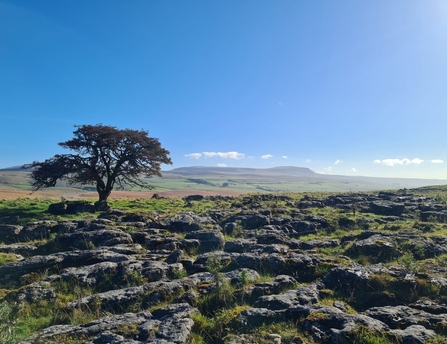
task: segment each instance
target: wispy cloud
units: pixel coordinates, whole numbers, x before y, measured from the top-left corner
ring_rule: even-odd
[[[337,159],[337,160],[333,163],[337,165],[338,164],[342,163],[342,160]]]
[[[440,164],[444,163],[444,161],[440,159],[435,159],[430,161],[435,164]]]
[[[356,168],[351,168],[352,173],[353,172],[357,172]]]
[[[264,159],[268,159],[273,158],[273,155],[269,154],[265,154],[267,155],[262,155],[261,158]]]
[[[227,167],[227,165],[223,163],[219,163],[218,165],[217,163],[217,167]]]
[[[282,106],[284,105],[280,102],[277,103]]]
[[[245,157],[245,154],[234,151],[230,152],[209,152],[195,153],[187,154],[184,156],[189,157],[194,159],[198,159],[203,157],[207,158],[218,157],[226,159],[241,159]]]
[[[327,171],[330,172],[332,169],[332,167],[330,166],[327,167],[323,169]]]
[[[288,156],[284,156],[286,155],[282,156],[283,159],[288,159]]]
[[[417,158],[411,159],[406,158],[402,159],[386,159],[382,160],[378,159],[374,160],[373,163],[386,165],[391,167],[399,165],[405,165],[414,164],[418,165],[423,164],[424,160]]]
[[[305,163],[310,163],[311,161],[311,159],[307,159],[306,158]]]
[[[186,154],[185,157],[189,157],[194,159],[198,159],[203,155],[200,153],[193,153],[189,154]]]

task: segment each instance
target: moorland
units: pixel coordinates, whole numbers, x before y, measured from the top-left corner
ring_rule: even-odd
[[[209,196],[195,195],[167,198],[160,196],[110,199],[111,210],[96,213],[90,201],[32,197],[0,200],[0,343],[124,343],[445,343],[447,336],[447,189],[444,185],[420,188],[385,191],[330,193],[260,193],[231,196]]]
[[[152,177],[147,181],[154,187],[150,191],[128,185],[122,190],[114,190],[111,197],[119,198],[128,197],[150,197],[155,193],[169,197],[181,197],[194,194],[211,195],[239,195],[245,193],[298,192],[346,192],[412,188],[433,185],[447,185],[447,180],[399,178],[387,178],[352,176],[331,175],[316,173],[308,168],[287,166],[260,169],[252,168],[218,167],[206,167],[194,166],[162,171],[163,177]],[[0,190],[3,198],[12,198],[34,196],[40,197],[74,199],[88,199],[98,197],[94,186],[82,186],[70,185],[63,181],[59,181],[55,188],[43,189],[31,194],[30,172],[17,167],[0,169]]]

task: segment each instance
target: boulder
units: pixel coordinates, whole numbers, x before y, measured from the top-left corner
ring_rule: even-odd
[[[49,242],[46,246],[50,248],[56,248],[61,251],[63,250],[78,249],[94,249],[101,246],[112,246],[120,244],[134,244],[131,235],[120,230],[101,228],[102,229],[84,230],[80,229],[76,232],[60,234],[56,238]],[[99,227],[97,223],[95,227]]]
[[[388,331],[388,326],[380,321],[362,314],[347,314],[335,307],[327,306],[305,306],[298,305],[290,307],[286,313],[293,319],[305,318],[303,325],[304,330],[311,334],[317,341],[324,343],[337,343],[346,342],[352,332],[362,328],[366,328],[371,331],[377,331],[381,332]]]
[[[0,253],[9,253],[18,254],[22,256],[30,256],[37,248],[36,246],[32,245],[27,245],[11,244],[9,245],[0,245]]]
[[[216,250],[220,250],[224,248],[225,240],[223,234],[217,230],[201,230],[197,231],[189,232],[185,237],[185,239],[194,239],[198,240],[200,244],[199,248],[199,252],[208,252]]]
[[[365,311],[365,314],[371,317],[379,320],[387,324],[390,328],[397,329],[405,329],[413,325],[421,325],[428,329],[435,330],[441,327],[446,328],[447,326],[447,314],[434,314],[428,313],[422,310],[418,310],[410,307],[401,305],[402,306],[395,306],[373,307]]]
[[[257,229],[270,224],[270,221],[269,216],[258,213],[241,213],[234,215],[227,219],[226,222],[233,222],[238,223],[245,229]]]
[[[399,256],[400,252],[392,240],[387,236],[377,234],[369,237],[363,240],[360,240],[354,243],[354,244],[349,251],[349,255],[358,256],[362,255],[364,256],[368,256],[372,263],[385,262],[392,260]]]
[[[405,211],[405,206],[404,204],[388,202],[371,202],[369,206],[370,206],[370,212],[371,212],[378,215],[382,215],[399,216]]]
[[[400,329],[396,329],[389,331],[397,337],[401,339],[400,343],[405,344],[422,344],[426,342],[431,338],[436,337],[436,332],[428,329],[423,326],[419,325],[412,325],[402,330]]]
[[[257,243],[256,239],[236,239],[232,241],[227,241],[225,244],[224,250],[227,252],[233,252],[242,253],[252,251],[256,249],[257,245]]]
[[[305,305],[315,304],[319,299],[319,293],[315,284],[290,290],[278,295],[268,295],[262,296],[254,303],[254,307],[259,308],[266,308],[270,310],[284,310],[296,304]]]
[[[246,328],[251,328],[256,327],[274,322],[279,322],[277,321],[285,320],[284,312],[278,312],[264,308],[248,308],[240,313],[237,319],[238,323],[242,326]]]
[[[192,231],[196,231],[209,228],[210,226],[213,227],[217,224],[211,217],[202,217],[195,214],[191,212],[185,212],[183,213],[179,213],[177,216],[165,219],[164,218],[165,224],[164,223],[161,228],[165,228],[172,232],[177,233],[187,233]]]
[[[3,242],[13,242],[17,241],[16,238],[18,234],[19,234],[23,227],[23,226],[18,225],[6,224],[0,224],[0,241]]]
[[[51,233],[55,232],[55,230],[57,223],[56,221],[39,221],[27,223],[15,237],[16,240],[22,242],[27,241],[47,239],[50,237]]]

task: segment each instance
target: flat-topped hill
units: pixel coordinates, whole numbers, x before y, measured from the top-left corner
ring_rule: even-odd
[[[447,184],[447,180],[414,179],[406,178],[384,178],[319,174],[307,168],[290,166],[285,166],[261,169],[251,168],[225,167],[195,166],[191,167],[182,167],[162,172],[163,178],[155,177],[147,181],[153,186],[150,194],[138,187],[126,187],[122,190],[112,192],[112,197],[151,197],[154,192],[166,196],[177,196],[189,194],[216,195],[233,195],[258,192],[341,192],[412,188],[431,185],[438,185]],[[26,197],[31,193],[30,173],[17,167],[0,170],[0,198]],[[62,182],[58,182],[57,187],[41,190],[32,196],[74,199],[79,199],[96,197],[95,188],[88,185],[80,187]]]

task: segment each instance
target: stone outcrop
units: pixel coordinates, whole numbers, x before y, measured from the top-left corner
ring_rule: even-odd
[[[279,195],[244,196],[240,198],[214,198],[219,201],[232,202],[226,209],[214,209],[196,214],[191,211],[169,214],[161,212],[148,214],[127,212],[120,210],[106,210],[95,219],[32,222],[25,224],[0,224],[0,254],[17,255],[18,260],[0,265],[0,285],[4,297],[0,302],[8,302],[18,307],[46,304],[58,308],[65,318],[23,340],[22,344],[58,343],[68,339],[87,344],[114,343],[191,343],[193,332],[202,325],[200,316],[206,315],[209,323],[225,315],[220,308],[238,304],[232,319],[217,329],[227,334],[218,339],[223,343],[281,343],[281,335],[276,333],[257,333],[255,327],[272,324],[295,324],[304,337],[319,343],[355,342],[360,333],[380,334],[401,343],[423,343],[436,336],[444,336],[447,325],[447,268],[433,263],[447,253],[447,239],[442,232],[434,233],[436,220],[443,224],[445,211],[437,201],[419,198],[407,193],[384,192],[376,194],[341,194],[319,199],[306,196],[299,200]],[[94,211],[86,204],[69,202],[52,206],[52,212],[61,214]],[[79,325],[69,325],[68,319],[80,312],[91,312],[96,317]],[[192,209],[197,203],[214,199],[193,196],[184,199],[186,209]],[[433,268],[421,271],[415,261],[432,262]],[[334,207],[338,216],[324,216],[324,207]],[[72,295],[61,304],[61,293],[68,288]],[[224,302],[215,296],[226,294],[230,289],[231,295]],[[219,273],[213,272],[212,262],[219,266]],[[90,292],[75,295],[74,288]],[[403,221],[410,226],[403,229],[398,227]],[[208,300],[208,308],[202,306]]]

